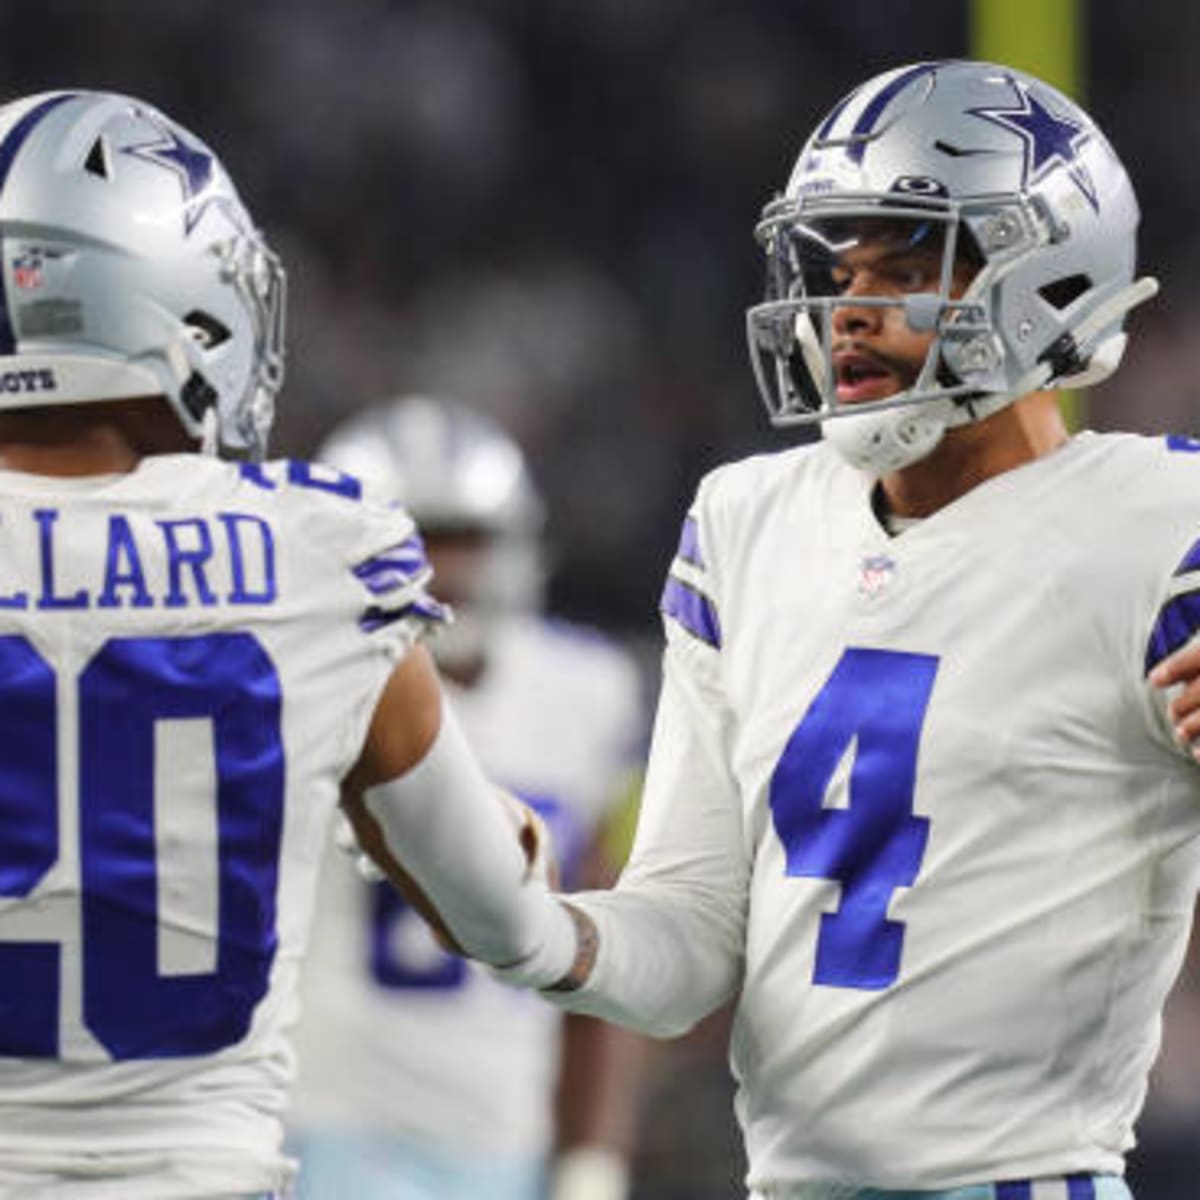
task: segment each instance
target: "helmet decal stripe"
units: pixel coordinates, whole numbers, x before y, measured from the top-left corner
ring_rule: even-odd
[[[34,128],[50,111],[66,101],[74,98],[78,93],[69,92],[52,96],[32,108],[13,126],[0,145],[0,196],[16,156]],[[0,355],[13,355],[17,349],[9,308],[7,290],[4,285],[2,243],[0,241]]]
[[[915,80],[935,72],[942,63],[936,62],[916,65],[902,72],[884,86],[861,112],[850,134],[851,141],[847,148],[847,155],[854,163],[861,163],[867,147],[867,138],[872,131],[879,117],[890,101]]]
[[[845,110],[859,94],[863,88],[860,87],[848,94],[833,108],[817,132],[816,136],[817,140],[822,140],[830,134],[831,129]]]
[[[1,194],[16,155],[36,125],[52,110],[61,104],[76,97],[79,93],[65,92],[50,97],[33,107],[18,120],[0,144],[0,192]]]

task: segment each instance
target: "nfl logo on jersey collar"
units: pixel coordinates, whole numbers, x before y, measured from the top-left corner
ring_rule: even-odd
[[[858,594],[864,599],[873,600],[885,591],[895,575],[897,564],[894,559],[884,553],[871,553],[860,558],[857,586]]]

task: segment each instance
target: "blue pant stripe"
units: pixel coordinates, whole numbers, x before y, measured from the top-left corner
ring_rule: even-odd
[[[995,1194],[995,1200],[1032,1200],[1032,1181],[1022,1180],[1020,1181],[1010,1181],[997,1183],[994,1188]]]
[[[1093,1177],[1089,1175],[1074,1175],[1067,1177],[1067,1184],[1068,1200],[1096,1200],[1096,1189]]]

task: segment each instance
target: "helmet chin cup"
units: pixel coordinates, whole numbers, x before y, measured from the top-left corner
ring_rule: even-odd
[[[901,406],[859,414],[849,413],[826,421],[822,427],[823,436],[851,466],[875,476],[881,476],[904,468],[926,457],[937,447],[954,416],[954,403],[948,399],[939,399],[912,406]]]

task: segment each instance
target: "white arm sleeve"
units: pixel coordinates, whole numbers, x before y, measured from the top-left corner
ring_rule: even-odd
[[[679,645],[669,645],[636,838],[629,864],[613,891],[575,893],[566,898],[596,923],[600,947],[590,979],[578,991],[545,994],[556,1006],[592,1015],[656,1036],[678,1036],[730,998],[738,989],[742,976],[750,862],[736,785],[727,765],[732,722],[721,698],[692,674]]]
[[[530,872],[514,826],[495,787],[483,773],[447,701],[443,697],[440,729],[423,759],[403,776],[367,791],[364,804],[379,825],[390,852],[418,884],[467,955],[493,965],[516,966],[522,983],[537,987],[555,982],[568,971],[576,952],[575,924],[548,890],[545,880]]]

